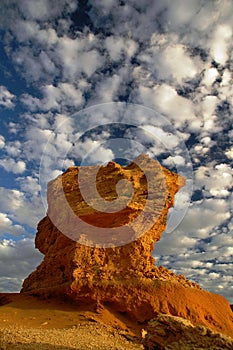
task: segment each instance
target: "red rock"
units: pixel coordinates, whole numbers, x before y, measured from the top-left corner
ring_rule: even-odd
[[[173,273],[163,267],[155,267],[152,252],[155,244],[160,238],[166,226],[166,221],[169,208],[173,205],[176,192],[185,184],[185,180],[176,174],[160,166],[158,162],[142,155],[136,161],[143,168],[144,172],[134,163],[125,168],[111,161],[106,167],[101,167],[97,173],[96,186],[100,194],[108,202],[117,197],[116,184],[119,180],[126,179],[134,185],[134,192],[132,200],[122,209],[116,213],[103,212],[92,208],[101,202],[96,195],[92,197],[92,192],[88,176],[96,171],[97,167],[88,167],[84,168],[86,176],[84,184],[90,193],[92,201],[92,206],[87,204],[82,197],[78,179],[80,168],[76,167],[69,168],[66,172],[48,184],[48,215],[39,223],[36,238],[36,246],[45,256],[43,261],[33,273],[24,281],[22,292],[31,292],[45,296],[58,295],[65,296],[78,301],[90,301],[110,305],[119,311],[125,312],[132,317],[140,322],[148,321],[160,312],[186,318],[196,325],[200,323],[217,331],[233,336],[233,319],[230,305],[223,297],[201,290],[199,285]],[[92,224],[95,229],[90,232],[83,231],[85,226],[77,224],[76,217],[82,218],[85,224]],[[123,188],[122,199],[127,198],[128,192]],[[144,214],[135,226],[131,226],[142,213]],[[146,226],[147,222],[151,222],[145,234],[141,235]],[[117,235],[122,227],[130,229]],[[99,240],[98,234],[104,228],[104,233]],[[54,224],[54,220],[58,224],[59,230]],[[86,245],[80,243],[81,239],[85,241]],[[80,232],[87,236],[83,238]],[[68,233],[68,238],[63,232]],[[151,189],[152,195],[148,195]]]

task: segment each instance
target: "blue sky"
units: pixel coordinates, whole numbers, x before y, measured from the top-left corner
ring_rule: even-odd
[[[232,124],[233,92],[233,46],[232,41],[233,5],[231,0],[213,1],[187,0],[137,1],[101,0],[97,1],[51,0],[2,0],[0,12],[0,157],[0,232],[1,236],[0,253],[0,291],[19,291],[23,279],[40,263],[42,255],[33,248],[37,222],[44,216],[46,209],[41,196],[45,191],[47,181],[57,176],[61,171],[87,157],[90,164],[104,162],[117,157],[117,151],[106,140],[112,137],[110,129],[100,125],[115,122],[137,125],[138,131],[125,130],[124,138],[130,137],[131,148],[122,150],[122,158],[131,159],[144,150],[159,158],[163,164],[172,169],[194,169],[188,176],[193,189],[181,192],[176,201],[176,207],[170,213],[170,223],[167,231],[155,248],[156,264],[161,264],[198,282],[206,289],[223,295],[233,304],[232,264],[233,251],[232,186],[233,135]],[[144,114],[141,107],[136,107],[133,118],[120,116],[116,111],[122,105],[110,103],[125,102],[150,108]],[[162,142],[157,143],[149,138],[150,132]],[[165,124],[159,122],[158,114],[164,116]],[[140,125],[144,127],[144,135],[139,129]],[[91,127],[91,132],[84,134]]]

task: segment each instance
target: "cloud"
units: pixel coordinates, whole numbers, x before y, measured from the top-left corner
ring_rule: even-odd
[[[204,188],[205,194],[207,196],[223,197],[228,197],[232,188],[233,184],[233,171],[231,166],[227,164],[223,164],[212,165],[210,164],[206,166],[201,166],[196,170],[195,175],[195,183],[197,188]]]
[[[128,59],[132,58],[135,54],[138,48],[138,45],[134,40],[130,39],[126,39],[122,37],[120,37],[110,36],[105,39],[105,44],[111,59],[111,60],[115,61],[119,61],[125,54]]]
[[[22,11],[22,12],[27,19],[33,20],[44,21],[60,15],[63,9],[65,9],[69,11],[74,11],[76,7],[76,2],[74,1],[69,1],[39,0],[35,3],[28,0],[22,0],[19,4],[20,11]]]
[[[0,211],[3,213],[8,213],[8,218],[21,226],[26,225],[31,228],[35,229],[36,226],[40,219],[44,216],[45,210],[42,205],[42,201],[39,195],[37,195],[38,187],[35,183],[31,178],[26,178],[21,187],[26,189],[26,187],[32,192],[26,194],[19,190],[0,187],[0,193],[1,197],[0,206]]]
[[[166,166],[170,166],[168,165],[173,166],[175,164],[181,165],[185,165],[185,159],[183,157],[179,156],[172,157],[170,156],[165,160],[164,159],[163,164]]]
[[[90,34],[84,37],[73,39],[66,37],[60,38],[57,47],[57,55],[59,60],[62,65],[63,77],[67,79],[73,79],[84,73],[89,78],[98,68],[102,66],[104,62],[103,58],[95,47],[99,44],[95,37],[91,32]]]
[[[203,77],[202,83],[207,86],[212,86],[212,85],[216,80],[219,75],[218,70],[216,68],[212,67],[211,67],[207,69],[206,68],[204,75],[204,79]],[[214,97],[216,98],[215,95]]]
[[[0,159],[0,166],[2,166],[7,172],[11,172],[15,174],[21,174],[25,172],[26,168],[26,163],[23,161],[22,160],[16,161],[14,159],[10,158],[5,158],[7,159]]]
[[[10,109],[13,109],[15,105],[15,95],[10,92],[6,87],[1,85],[0,88],[0,106]]]
[[[230,142],[233,136],[231,118],[233,105],[232,40],[233,5],[230,0],[214,1],[189,0],[185,2],[180,0],[149,1],[89,0],[84,17],[79,17],[83,10],[77,1],[59,0],[39,0],[35,2],[28,0],[3,0],[0,12],[0,26],[4,33],[5,50],[10,64],[25,81],[27,86],[16,100],[11,87],[0,86],[0,106],[12,109],[9,119],[4,121],[7,132],[0,136],[0,146],[2,154],[1,167],[12,174],[14,185],[9,189],[1,188],[0,218],[3,232],[17,233],[17,229],[34,228],[45,212],[40,197],[40,191],[45,191],[46,182],[59,174],[65,168],[86,156],[88,162],[104,162],[114,157],[116,149],[112,150],[102,134],[95,133],[78,141],[83,131],[106,122],[120,121],[125,117],[129,123],[137,120],[148,132],[127,133],[132,137],[128,143],[129,149],[124,151],[126,158],[145,149],[144,140],[148,153],[163,157],[162,163],[171,168],[177,163],[182,169],[186,161],[180,140],[186,141],[194,169],[194,199],[199,194],[190,207],[183,221],[175,231],[165,233],[156,251],[160,254],[160,261],[178,272],[186,274],[211,290],[223,293],[230,299],[232,292],[231,284],[232,268],[232,241],[229,233],[232,228],[232,147]],[[142,113],[124,114],[125,110],[115,110],[111,106],[102,113],[98,107],[90,117],[87,111],[71,116],[85,107],[105,102],[122,100],[147,106],[164,115],[168,122],[164,128],[154,116],[150,118]],[[0,252],[6,251],[5,260],[9,255],[16,267],[17,251],[23,252],[26,244],[25,266],[30,262],[29,251],[34,252],[33,244],[5,241],[5,245]],[[13,269],[11,273],[2,271],[1,288],[15,291],[20,285],[23,274]],[[189,204],[187,193],[181,192],[176,196],[176,208],[169,210],[178,211]],[[14,70],[5,73],[8,78],[18,79]],[[16,105],[17,114],[12,110]],[[155,137],[162,142],[155,142]],[[44,157],[40,168],[43,152]]]
[[[116,99],[117,95],[119,92],[121,81],[120,77],[117,75],[115,74],[111,77],[109,77],[97,84],[97,89],[96,87],[97,93],[97,97],[98,101],[109,102],[113,101]]]
[[[7,233],[8,234],[19,235],[24,233],[25,232],[23,227],[20,225],[14,225],[12,221],[12,220],[9,219],[5,213],[0,213],[0,234],[4,234],[3,235]]]
[[[21,142],[16,140],[16,141],[7,142],[7,144],[5,146],[5,150],[9,156],[11,156],[15,158],[16,157],[17,157],[22,154],[22,146]]]
[[[59,83],[58,86],[50,85],[46,85],[41,88],[44,97],[41,99],[32,96],[28,94],[22,95],[21,101],[32,111],[49,111],[54,110],[61,111],[69,107],[79,107],[83,104],[83,100],[82,91],[78,88],[76,88],[73,84],[65,83]]]
[[[12,27],[16,30],[17,26],[16,24],[22,17],[26,21],[38,21],[36,22],[50,21],[52,22],[55,18],[64,16],[69,14],[73,12],[77,7],[76,1],[72,0],[39,0],[35,3],[33,3],[29,0],[21,0],[20,2],[16,0],[3,0],[2,3],[1,22],[2,26],[7,28]]]
[[[189,208],[183,220],[177,228],[170,233],[164,233],[162,239],[155,245],[155,254],[163,258],[165,256],[171,256],[177,254],[177,253],[190,255],[190,260],[195,259],[196,252],[200,249],[206,252],[211,251],[211,247],[214,249],[221,249],[222,245],[218,240],[213,240],[211,245],[209,243],[214,235],[218,226],[227,221],[231,217],[230,210],[230,201],[229,203],[221,199],[214,199],[206,199],[192,203]],[[207,260],[212,258],[206,253],[202,258]],[[229,241],[225,244],[231,246],[231,240]],[[179,266],[175,262],[174,267]]]
[[[193,79],[196,75],[201,70],[202,66],[200,59],[191,56],[187,49],[184,45],[176,43],[172,44],[168,39],[169,37],[153,34],[151,41],[151,45],[148,50],[139,55],[140,60],[148,65],[149,70],[153,72],[159,79],[164,80],[169,80],[176,84],[180,84],[186,80]],[[173,40],[175,41],[175,37]]]
[[[3,135],[0,135],[0,149],[4,148],[5,144],[5,139]]]
[[[211,53],[213,57],[216,62],[221,64],[224,65],[228,59],[229,55],[229,51],[232,39],[232,27],[226,24],[222,25],[218,25],[214,32],[213,39],[211,46]]]
[[[36,198],[39,196],[41,187],[38,181],[38,178],[31,176],[28,176],[24,177],[17,177],[17,179],[16,179],[19,184],[20,190],[26,194],[28,196]]]
[[[182,126],[188,121],[187,129],[193,132],[197,131],[201,125],[201,121],[195,116],[194,107],[191,100],[185,98],[181,96],[179,96],[174,88],[166,84],[162,84],[162,85],[151,88],[140,86],[138,93],[138,98],[140,102],[147,106],[153,107],[157,109],[170,119],[173,120],[174,124],[177,128],[182,130]]]
[[[38,251],[34,249],[34,243],[33,239],[25,239],[27,238],[17,241],[9,240],[5,239],[0,242],[0,281],[0,292],[18,292],[21,288],[23,280],[27,277],[29,273],[33,271],[40,262],[42,258],[42,256]]]
[[[233,145],[232,147],[228,149],[225,153],[226,155],[229,159],[233,159]]]

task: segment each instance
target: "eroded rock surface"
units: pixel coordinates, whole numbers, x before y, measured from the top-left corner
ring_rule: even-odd
[[[133,185],[134,191],[132,199],[125,207],[116,213],[97,210],[95,208],[101,200],[93,196],[91,205],[86,203],[81,193],[78,178],[80,167],[69,168],[66,172],[48,184],[48,215],[39,223],[36,238],[36,246],[45,256],[43,261],[33,273],[24,281],[22,291],[47,296],[59,295],[82,301],[93,302],[97,305],[104,304],[112,306],[118,311],[125,312],[137,321],[142,322],[148,321],[159,312],[187,318],[195,325],[200,323],[213,329],[233,336],[233,321],[232,312],[228,303],[223,297],[201,290],[198,284],[187,280],[184,276],[178,276],[163,267],[155,267],[152,252],[155,244],[160,238],[165,228],[169,208],[173,205],[176,192],[185,184],[185,180],[176,174],[160,166],[158,162],[145,156],[141,156],[136,160],[146,172],[142,171],[135,162],[126,167],[122,167],[118,164],[111,162],[106,166],[99,169],[96,179],[96,187],[102,198],[109,202],[117,198],[116,184],[122,179],[130,181]],[[96,171],[96,167],[86,167],[86,179],[83,184],[92,193],[91,187],[88,181],[90,175]],[[84,230],[85,226],[78,226],[75,217],[82,218],[83,222],[92,225],[96,230],[88,233]],[[154,214],[156,219],[144,235],[139,234]],[[122,232],[117,236],[118,229],[124,227],[131,228],[126,232],[128,244],[123,244],[125,237]],[[123,185],[121,198],[127,202],[128,193]],[[99,228],[105,228],[100,240],[98,240]],[[131,225],[142,212],[143,216],[137,222],[135,226]],[[104,247],[105,239],[108,243],[108,248]],[[147,195],[152,188],[152,196]],[[59,230],[54,224],[54,220],[58,224]],[[112,229],[116,230],[111,237]],[[148,186],[148,178],[151,182]]]
[[[229,350],[233,349],[233,339],[220,333],[217,333],[208,328],[201,325],[194,326],[191,322],[183,318],[160,314],[158,316],[150,321],[147,327],[147,333],[143,342],[146,349],[151,350],[157,349],[158,350],[201,350]]]

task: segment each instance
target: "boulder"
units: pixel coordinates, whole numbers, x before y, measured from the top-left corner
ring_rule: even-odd
[[[143,343],[146,350],[167,350],[169,349],[176,350],[228,350],[233,349],[233,339],[223,334],[215,332],[212,330],[200,324],[195,326],[188,320],[183,318],[164,314],[159,314],[156,318],[152,319],[149,323],[145,332],[145,336]]]

